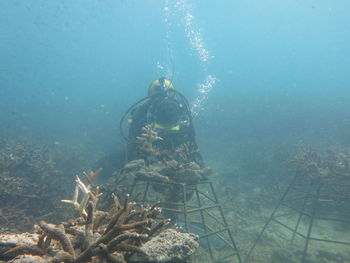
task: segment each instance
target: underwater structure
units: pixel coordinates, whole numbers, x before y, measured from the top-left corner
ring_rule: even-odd
[[[305,148],[288,163],[295,172],[294,178],[285,191],[261,231],[246,257],[245,262],[250,262],[249,260],[255,249],[264,237],[264,235],[272,225],[278,226],[290,232],[289,240],[291,249],[298,249],[299,259],[302,262],[347,262],[348,259],[344,253],[338,252],[349,251],[350,247],[350,238],[346,231],[348,230],[350,223],[350,151],[344,148],[330,149],[324,152],[317,151]]]
[[[146,126],[142,135],[138,137],[139,147],[147,159],[139,159],[131,161],[124,166],[119,175],[120,178],[128,178],[130,186],[130,193],[134,200],[139,204],[146,204],[158,202],[163,211],[162,216],[166,218],[171,218],[173,224],[181,228],[186,232],[198,234],[200,246],[199,252],[191,257],[191,262],[242,262],[238,249],[230,229],[226,221],[225,216],[212,184],[208,178],[212,172],[210,168],[206,167],[201,167],[196,163],[190,160],[189,146],[181,145],[172,152],[165,150],[161,150],[155,146],[154,142],[161,139],[155,131]]]

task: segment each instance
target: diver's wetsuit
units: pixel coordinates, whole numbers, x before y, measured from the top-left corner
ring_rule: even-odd
[[[200,167],[204,167],[203,160],[198,149],[195,139],[195,134],[189,109],[186,101],[171,99],[166,99],[150,97],[141,104],[132,110],[129,120],[129,133],[128,137],[129,139],[127,157],[129,161],[137,159],[142,157],[138,148],[137,137],[143,133],[142,128],[148,125],[152,125],[153,128],[157,122],[155,115],[161,115],[165,121],[169,118],[175,118],[166,115],[166,110],[162,112],[161,105],[164,104],[167,108],[167,103],[172,105],[174,108],[176,120],[176,130],[165,128],[155,128],[162,140],[155,142],[157,148],[171,151],[175,151],[179,146],[184,145],[188,146],[189,157],[188,155],[189,161],[195,161]]]

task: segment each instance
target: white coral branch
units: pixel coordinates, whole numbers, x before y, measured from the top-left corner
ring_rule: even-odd
[[[74,193],[72,200],[60,200],[65,203],[72,204],[76,210],[78,210],[81,215],[85,215],[86,217],[86,213],[85,209],[87,204],[89,200],[90,191],[90,187],[89,185],[87,186],[82,182],[78,176],[76,176],[76,185]],[[79,191],[80,189],[83,193],[83,195],[82,199],[80,203],[78,201],[79,195]]]
[[[90,189],[89,185],[87,186],[82,182],[78,176],[76,176],[76,182],[77,184],[84,194],[85,196],[85,194],[89,194],[90,191],[89,187]]]

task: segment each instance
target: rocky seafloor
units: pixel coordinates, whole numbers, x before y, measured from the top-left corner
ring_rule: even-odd
[[[0,242],[3,248],[2,254],[18,245],[23,245],[23,240],[31,240],[27,246],[38,246],[39,240],[43,234],[39,224],[43,222],[50,224],[52,229],[63,226],[72,218],[72,209],[60,201],[70,196],[74,188],[71,175],[82,170],[85,162],[78,159],[79,154],[70,155],[62,154],[56,156],[44,148],[31,143],[8,141],[1,144],[0,163],[1,197],[0,214]],[[215,188],[225,212],[226,219],[237,243],[241,257],[245,258],[290,182],[293,176],[290,172],[280,177],[262,173],[259,177],[248,177],[230,165],[220,163],[215,166],[214,162],[214,174],[210,180],[214,182]],[[288,229],[278,224],[270,224],[266,230],[250,256],[247,262],[258,263],[268,262],[287,263],[300,262],[305,245],[305,238],[295,237],[291,243],[292,234]],[[319,173],[322,180],[333,179],[329,176],[332,168],[338,173],[343,173],[347,175],[346,151],[340,151],[340,154],[326,154],[327,158],[333,158],[332,161],[316,162],[326,157],[313,155],[302,155],[298,163],[297,169],[303,169],[311,174],[314,179]],[[309,244],[305,263],[350,263],[350,246],[327,242],[318,242],[314,241]],[[315,237],[349,242],[350,230],[350,222],[330,222],[315,222],[313,233]],[[54,251],[62,246],[59,240],[52,239],[50,245],[54,248],[43,255],[35,255],[21,254],[5,262],[46,262],[57,256]],[[192,257],[192,262],[209,262],[206,254],[201,252],[206,248],[196,247],[196,238],[192,235],[190,244],[189,255],[196,251]],[[295,215],[284,217],[286,225],[295,225]],[[110,201],[105,202],[104,198],[110,199],[102,196],[99,204],[105,208],[114,203]],[[157,249],[150,249],[149,259],[154,261],[157,255],[153,254]],[[213,247],[222,254],[230,253],[218,245]],[[306,220],[301,220],[300,225],[305,230],[310,223]],[[166,233],[162,232],[148,241],[152,243]],[[77,233],[86,232],[84,224],[80,223]],[[174,241],[173,235],[181,231],[168,232],[170,239]],[[136,256],[132,257],[127,256],[127,260],[141,261]],[[349,210],[349,206],[345,205],[342,211],[346,214]],[[333,203],[326,198],[322,204]],[[104,186],[110,193],[116,190]],[[159,244],[152,247],[163,250]],[[187,247],[180,254],[186,255]],[[15,239],[16,235],[21,238],[21,242]],[[281,210],[282,214],[290,212],[286,210]],[[305,160],[310,161],[312,165],[308,165]],[[173,243],[174,247],[179,248],[178,244]],[[50,236],[46,233],[45,240]],[[169,243],[162,240],[161,244]],[[76,211],[75,216],[80,215]],[[82,248],[78,248],[79,254]]]

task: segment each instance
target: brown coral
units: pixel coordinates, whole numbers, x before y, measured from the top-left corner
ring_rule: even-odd
[[[49,224],[43,221],[39,223],[37,230],[38,240],[36,244],[11,244],[0,257],[10,259],[20,255],[28,254],[35,255],[47,258],[49,262],[82,263],[97,259],[101,262],[110,262],[125,263],[130,256],[135,253],[141,254],[145,253],[139,247],[142,241],[148,240],[149,237],[159,232],[163,226],[170,221],[166,219],[154,225],[155,219],[162,210],[156,205],[142,207],[135,210],[135,203],[130,201],[127,195],[122,206],[118,199],[114,195],[114,206],[107,212],[96,210],[96,206],[99,195],[98,190],[92,190],[92,186],[88,184],[88,195],[91,197],[85,209],[86,215],[59,225]],[[5,247],[11,243],[4,242],[1,246]]]
[[[302,175],[306,176],[312,180],[323,183],[341,182],[346,183],[350,183],[350,153],[349,149],[343,148],[337,147],[339,148],[328,149],[325,151],[318,151],[308,148],[303,149],[296,155],[289,162],[290,167],[298,173]]]
[[[28,141],[20,140],[16,141],[12,140],[2,140],[0,143],[0,196],[1,203],[0,220],[0,226],[2,231],[15,230],[27,230],[32,228],[33,224],[41,219],[53,218],[53,212],[52,207],[56,207],[59,205],[57,196],[60,194],[64,195],[66,190],[63,186],[66,179],[62,176],[62,172],[57,167],[50,151],[46,148]]]

